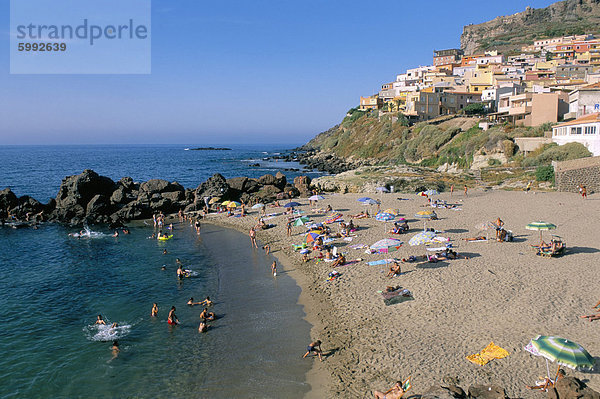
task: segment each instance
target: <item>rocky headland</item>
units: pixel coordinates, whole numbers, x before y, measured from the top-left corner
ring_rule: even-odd
[[[8,188],[0,191],[0,220],[8,220],[26,225],[38,221],[53,221],[73,225],[85,223],[97,223],[120,224],[131,220],[150,218],[155,212],[175,213],[181,210],[188,212],[203,209],[205,197],[218,198],[223,201],[228,200],[244,201],[245,203],[264,202],[308,195],[311,181],[308,176],[298,176],[292,182],[288,182],[286,176],[279,171],[276,175],[266,174],[257,179],[241,177],[227,179],[219,174],[215,174],[195,188],[185,188],[181,184],[160,179],[152,179],[145,182],[136,182],[130,177],[125,177],[116,182],[91,170],[84,170],[82,174],[65,177],[62,181],[56,197],[45,204],[27,195],[19,197]]]

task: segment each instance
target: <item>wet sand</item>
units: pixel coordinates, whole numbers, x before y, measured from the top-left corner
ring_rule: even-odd
[[[338,238],[333,244],[350,260],[362,258],[361,262],[338,268],[341,278],[327,282],[328,273],[332,270],[329,263],[312,261],[304,264],[290,245],[302,243],[305,230],[302,226],[294,227],[292,237],[286,237],[284,208],[268,208],[268,213],[276,212],[280,215],[266,221],[277,226],[257,233],[259,240],[270,244],[275,255],[303,289],[300,298],[312,328],[312,339],[321,339],[327,355],[323,363],[311,359],[315,366],[307,376],[313,390],[306,397],[370,397],[373,389],[388,389],[394,381],[412,376],[413,393],[419,393],[434,385],[447,385],[451,381],[465,388],[474,384],[494,384],[504,387],[510,397],[535,398],[542,394],[524,388],[546,374],[546,362],[522,349],[536,335],[557,335],[580,343],[594,356],[600,356],[600,343],[597,339],[600,323],[583,320],[578,316],[590,313],[593,306],[600,298],[600,287],[597,270],[599,255],[597,216],[600,209],[600,194],[592,195],[585,201],[575,194],[547,192],[487,191],[470,190],[469,195],[444,193],[437,197],[459,205],[461,210],[435,209],[440,219],[426,223],[451,239],[455,249],[470,258],[433,263],[422,262],[403,264],[401,277],[386,278],[386,265],[368,266],[367,261],[425,254],[424,246],[410,247],[407,240],[423,229],[424,222],[413,217],[416,212],[429,209],[425,199],[409,194],[331,194],[317,206],[324,209],[328,204],[343,214],[345,220],[366,208],[355,200],[365,195],[382,201],[381,209],[396,208],[410,221],[410,233],[398,236],[385,233],[391,227],[372,218],[355,221],[360,227],[351,243]],[[539,232],[526,230],[524,225],[539,219],[558,225],[557,230],[542,233],[547,242],[552,234],[560,235],[567,243],[568,253],[560,258],[537,257],[529,245],[539,243]],[[493,221],[500,216],[515,236],[515,242],[465,242],[464,238],[480,235],[475,226],[484,221]],[[385,237],[402,239],[405,243],[399,251],[384,255],[366,255],[363,250],[349,248],[355,244],[369,245]],[[479,366],[466,360],[466,356],[480,351],[492,341],[507,350],[510,356]],[[253,210],[246,218],[227,217],[223,214],[210,216],[208,221],[247,232],[256,222],[257,212]],[[400,285],[413,293],[414,300],[386,307],[379,291],[390,285]],[[567,374],[586,380],[591,389],[600,390],[600,374],[567,370]],[[316,222],[324,221],[324,215],[313,213],[307,199],[302,199],[299,209]],[[335,231],[340,227],[332,223],[331,228]],[[377,209],[367,207],[373,215]],[[557,367],[551,363],[551,374]]]

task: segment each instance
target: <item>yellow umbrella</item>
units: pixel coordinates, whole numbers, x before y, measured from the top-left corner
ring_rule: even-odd
[[[399,211],[400,210],[396,209],[389,208],[384,211],[384,213],[388,213],[394,215],[394,216],[398,216],[399,215]]]
[[[229,205],[230,201],[228,200],[223,202],[220,204],[226,206]]]
[[[219,197],[214,197],[210,199],[209,204],[213,204],[221,200],[220,199]]]

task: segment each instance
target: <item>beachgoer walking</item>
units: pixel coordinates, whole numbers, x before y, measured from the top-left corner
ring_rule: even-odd
[[[452,184],[450,188],[450,193],[451,197],[452,197],[454,189],[454,184]]]
[[[464,185],[464,195],[467,196],[468,194],[468,189],[467,185]]]
[[[170,325],[175,325],[179,324],[179,322],[177,317],[175,314],[175,310],[177,309],[173,305],[168,315],[167,323]]]
[[[322,343],[319,339],[315,341],[310,343],[307,348],[307,352],[304,354],[303,358],[307,357],[311,352],[313,352],[317,355],[321,362],[322,360],[322,354],[321,343]]]
[[[287,235],[289,238],[292,234],[292,221],[288,221],[286,227],[287,231]]]
[[[271,266],[273,276],[276,277],[277,275],[277,266],[276,261],[273,261],[272,265]]]
[[[581,194],[583,199],[586,199],[587,197],[587,191],[586,186],[582,186],[582,189]]]
[[[258,249],[258,246],[256,240],[256,233],[254,228],[255,227],[251,228],[249,234],[251,241],[251,243],[252,247]]]
[[[533,182],[530,180],[527,185],[525,190],[527,194],[530,190]]]
[[[270,251],[270,246],[267,242],[267,245],[266,243],[264,247],[263,245],[263,249],[265,250],[265,254],[268,255],[269,255]]]

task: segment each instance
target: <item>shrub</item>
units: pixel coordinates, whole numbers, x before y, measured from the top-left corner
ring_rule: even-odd
[[[485,114],[485,108],[482,104],[478,103],[474,103],[466,106],[464,109],[465,114],[470,115],[474,115],[478,114],[481,115],[481,114]]]
[[[539,181],[554,181],[554,170],[553,166],[549,165],[545,165],[547,166],[540,166],[536,169],[535,174],[536,180]]]
[[[491,157],[488,161],[488,165],[491,166],[497,166],[501,165],[501,163],[498,159],[492,158]]]

